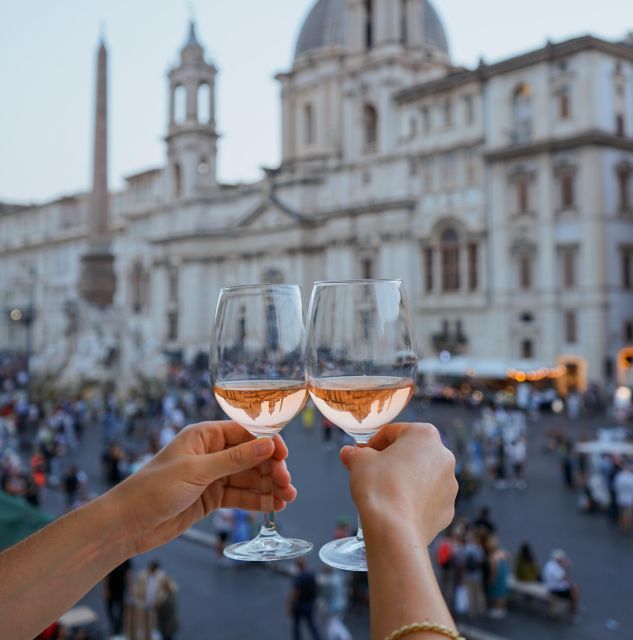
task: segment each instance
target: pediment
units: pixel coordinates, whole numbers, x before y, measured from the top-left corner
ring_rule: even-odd
[[[299,214],[294,212],[283,206],[279,206],[276,202],[272,201],[264,202],[259,205],[239,222],[237,226],[242,229],[257,230],[268,230],[287,227],[301,222],[304,218]]]

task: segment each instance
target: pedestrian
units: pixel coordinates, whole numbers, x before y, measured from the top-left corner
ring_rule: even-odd
[[[491,618],[499,619],[506,617],[506,611],[508,592],[508,557],[506,552],[502,547],[499,540],[496,536],[491,536],[488,540],[488,552],[489,572],[488,593],[489,609],[488,613]]]
[[[548,590],[553,596],[570,601],[570,612],[572,616],[576,616],[579,594],[577,586],[571,581],[569,560],[563,550],[558,549],[553,551],[550,558],[543,568],[543,580]]]
[[[173,640],[179,629],[179,622],[177,606],[177,585],[169,576],[165,574],[162,579],[157,597],[156,612],[156,624],[162,640]]]
[[[483,584],[483,569],[486,559],[484,550],[474,531],[470,528],[467,532],[463,553],[464,573],[463,582],[468,594],[468,614],[471,616],[479,616],[485,614],[486,610],[486,599]]]
[[[622,470],[618,472],[613,481],[613,485],[615,492],[615,497],[618,509],[618,520],[621,531],[625,533],[631,533],[633,530],[633,463],[629,462],[623,466]]]
[[[223,555],[224,548],[226,547],[233,527],[233,513],[231,509],[225,508],[220,508],[213,514],[212,523],[213,528],[216,538],[216,546],[215,544],[216,555],[219,562],[223,563],[225,559]]]
[[[159,591],[166,575],[157,560],[153,560],[148,564],[147,568],[139,572],[134,584],[134,614],[131,618],[131,634],[133,640],[152,640],[152,633],[156,626],[156,609],[158,602]]]
[[[293,588],[290,595],[288,606],[289,612],[293,619],[293,636],[294,640],[298,640],[302,637],[301,632],[301,621],[303,620],[308,627],[313,640],[320,640],[320,636],[316,627],[314,620],[314,608],[318,592],[316,579],[313,573],[307,569],[306,563],[304,558],[300,558],[296,560],[297,575],[294,579]]]
[[[62,480],[63,484],[63,488],[66,498],[67,509],[70,510],[74,502],[79,489],[80,484],[77,467],[74,465],[70,465],[65,472]]]
[[[533,551],[529,543],[523,542],[520,547],[515,560],[514,571],[515,578],[519,581],[526,582],[536,582],[540,581],[540,570]]]
[[[514,477],[514,486],[519,489],[523,489],[526,488],[527,484],[524,478],[524,474],[527,452],[525,438],[519,437],[517,440],[513,441],[510,451],[510,456]]]
[[[117,636],[123,632],[123,626],[126,594],[129,584],[132,568],[131,561],[128,559],[114,569],[104,578],[103,585],[103,593],[107,615],[110,623],[111,635]]]
[[[346,576],[343,572],[326,565],[317,579],[320,597],[323,606],[325,622],[325,634],[326,640],[352,640],[352,635],[343,621],[348,605],[348,595],[349,587]]]
[[[322,427],[322,435],[323,449],[329,450],[333,448],[334,444],[332,441],[332,437],[334,428],[334,424],[330,420],[325,417],[322,417],[321,425]]]

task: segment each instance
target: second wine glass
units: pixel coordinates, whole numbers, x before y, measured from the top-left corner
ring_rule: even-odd
[[[384,425],[396,418],[409,402],[414,390],[417,359],[412,317],[403,282],[399,280],[358,280],[315,283],[308,312],[306,359],[306,378],[310,395],[323,415],[350,435],[358,444],[365,443]],[[362,526],[359,518],[356,536],[332,541],[322,547],[319,554],[322,561],[336,568],[365,572],[367,568]]]
[[[220,406],[228,416],[258,438],[272,437],[281,431],[304,407],[307,397],[303,368],[304,356],[304,321],[300,287],[293,285],[246,285],[222,289],[217,306],[211,344],[210,363],[214,394]],[[226,556],[235,560],[266,561],[294,558],[308,553],[314,547],[310,542],[282,537],[276,529],[271,462],[262,464],[261,510],[266,513],[259,534],[252,540],[231,545],[223,551]]]

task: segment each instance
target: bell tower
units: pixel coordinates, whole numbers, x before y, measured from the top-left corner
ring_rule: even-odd
[[[204,50],[197,39],[194,20],[189,24],[189,32],[187,40],[180,52],[180,64],[168,71],[169,87],[169,116],[168,133],[166,137],[168,161],[168,197],[175,200],[195,197],[212,191],[217,184],[216,173],[217,143],[218,135],[216,131],[215,112],[215,78],[217,70],[213,64],[207,62],[204,57]]]

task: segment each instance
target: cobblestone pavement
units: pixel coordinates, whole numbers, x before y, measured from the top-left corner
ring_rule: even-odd
[[[563,489],[556,456],[544,452],[544,429],[554,424],[564,425],[564,418],[550,416],[529,428],[528,488],[524,491],[509,490],[499,491],[487,485],[471,502],[459,504],[459,512],[470,515],[483,503],[490,506],[505,548],[514,553],[521,541],[530,540],[542,564],[553,548],[564,547],[573,562],[573,574],[581,589],[581,618],[577,625],[568,620],[552,620],[546,614],[513,609],[505,620],[476,619],[464,621],[468,625],[511,640],[623,640],[633,638],[633,608],[631,604],[631,577],[633,573],[633,539],[622,537],[601,515],[583,516],[576,509],[577,495]],[[291,637],[290,623],[286,613],[286,601],[290,586],[288,578],[259,565],[219,566],[211,550],[180,538],[156,551],[134,560],[135,569],[143,567],[149,558],[157,558],[180,585],[179,606],[182,624],[181,640],[195,640],[211,638],[275,640]],[[317,547],[330,539],[338,515],[353,517],[354,510],[349,494],[344,470],[338,461],[337,448],[327,450],[322,446],[319,431],[306,431],[297,420],[283,432],[290,449],[289,466],[300,494],[297,501],[278,517],[283,534],[311,539]],[[89,474],[91,485],[97,490],[103,489],[99,470],[100,432],[93,430],[88,433],[75,458]],[[452,421],[460,417],[469,425],[477,414],[467,410],[435,404],[424,412],[424,418],[446,428],[450,445]],[[350,613],[348,623],[356,639],[369,638],[367,610]],[[50,489],[44,495],[44,506],[50,513],[60,513],[63,507],[62,495]],[[84,600],[106,620],[101,602],[100,587],[96,587]],[[607,419],[581,422],[568,428],[572,432],[589,431],[609,423]],[[314,551],[309,558],[312,568],[319,569],[318,555]],[[211,531],[210,522],[204,521],[196,525],[203,531]],[[616,620],[617,629],[607,630],[607,620]],[[403,417],[412,418],[413,412],[409,409]]]

